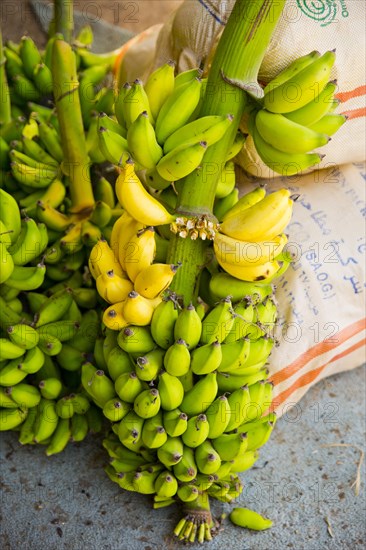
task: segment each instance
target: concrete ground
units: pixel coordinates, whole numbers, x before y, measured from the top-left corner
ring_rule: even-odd
[[[254,550],[343,550],[365,548],[366,539],[365,512],[365,465],[361,465],[359,496],[355,495],[354,483],[362,451],[365,447],[365,369],[359,369],[331,377],[314,386],[297,406],[280,419],[256,466],[241,475],[245,488],[236,505],[254,509],[274,520],[274,525],[269,531],[253,532],[232,526],[227,518],[223,525],[224,529],[211,543],[205,543],[208,550]],[[47,458],[41,446],[19,446],[16,433],[5,433],[2,438],[1,450],[1,550],[57,550],[61,549],[84,550],[176,550],[183,547],[169,535],[180,517],[176,506],[158,510],[152,510],[150,497],[123,491],[107,477],[102,468],[106,461],[106,454],[100,445],[100,439],[90,436],[82,444],[69,444],[63,453]],[[212,510],[218,515],[232,507],[215,501]],[[192,550],[203,546],[193,545]]]

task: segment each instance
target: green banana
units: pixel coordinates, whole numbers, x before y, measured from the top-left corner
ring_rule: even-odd
[[[169,437],[177,437],[183,434],[187,428],[188,416],[184,413],[178,409],[171,411],[163,411],[163,425]]]
[[[222,461],[230,461],[234,459],[237,455],[242,454],[246,451],[248,440],[247,434],[244,431],[239,433],[227,434],[223,434],[215,439],[212,440],[212,444],[215,449],[218,453]]]
[[[179,314],[177,306],[173,296],[170,295],[159,304],[154,310],[151,322],[151,334],[154,340],[159,347],[166,350],[174,343],[174,326]]]
[[[163,445],[157,449],[157,456],[159,460],[165,467],[169,468],[173,466],[181,461],[183,457],[183,443],[179,437],[168,437],[167,441]]]
[[[207,147],[207,141],[200,141],[188,146],[182,145],[177,147],[162,157],[156,165],[156,169],[160,176],[167,181],[173,182],[183,178],[200,166]]]
[[[213,474],[220,468],[221,464],[221,460],[220,456],[213,446],[209,440],[205,440],[204,442],[195,449],[195,460],[199,471],[203,474]]]
[[[326,114],[320,119],[318,121],[311,125],[311,129],[318,132],[323,132],[330,136],[331,136],[345,123],[347,119],[347,115],[337,114]]]
[[[24,383],[19,383],[14,386],[10,387],[6,390],[11,397],[17,404],[20,408],[24,409],[28,409],[37,406],[41,399],[41,395],[38,389],[30,384]]]
[[[143,426],[142,433],[142,443],[149,449],[155,449],[161,447],[167,440],[167,434],[163,425],[163,418],[160,410],[154,417],[146,419]]]
[[[130,411],[119,423],[117,426],[118,434],[119,439],[124,446],[128,449],[132,451],[138,452],[140,445],[141,447],[142,439],[141,440],[144,419],[142,418],[133,411]]]
[[[231,522],[235,525],[253,530],[260,531],[270,528],[274,523],[269,519],[265,518],[256,512],[247,508],[241,508],[235,507],[231,512],[229,516]]]
[[[132,354],[137,353],[139,357],[150,351],[155,347],[155,343],[151,335],[151,333],[148,327],[142,327],[131,325],[125,328],[120,331],[117,339],[118,341],[118,345],[125,351]]]
[[[33,327],[26,324],[17,324],[8,327],[7,332],[11,341],[15,344],[21,347],[26,350],[31,349],[37,345],[39,340],[39,336],[37,332]]]
[[[21,445],[24,445],[33,443],[34,435],[34,430],[35,422],[37,415],[37,409],[38,408],[34,407],[29,409],[27,415],[25,419],[22,423],[20,427],[18,440]]]
[[[192,449],[197,447],[203,443],[208,437],[210,428],[207,418],[206,414],[198,414],[200,415],[193,416],[188,420],[187,427],[186,431],[182,435],[183,444]]]
[[[191,356],[189,352],[188,347],[186,343],[183,339],[179,339],[167,349],[164,356],[164,367],[168,373],[174,376],[182,376],[188,373],[190,368],[191,360]]]
[[[203,344],[208,344],[212,343],[216,340],[221,343],[222,343],[233,326],[234,320],[232,305],[230,297],[226,297],[207,314],[202,323],[202,331],[200,341]]]
[[[276,113],[286,113],[291,112],[302,107],[314,99],[314,82],[317,86],[317,95],[319,95],[328,82],[331,70],[335,61],[335,51],[328,51],[301,70],[296,74],[277,86],[268,90],[264,96],[264,105],[267,110]],[[294,89],[296,96],[291,95]]]
[[[200,340],[202,331],[202,322],[193,304],[189,304],[188,306],[180,311],[174,326],[174,340],[184,340],[190,350],[196,347]]]
[[[70,439],[71,435],[71,431],[70,420],[61,418],[58,422],[55,430],[51,436],[50,442],[46,448],[46,455],[49,456],[63,451]]]
[[[216,373],[209,373],[198,380],[193,387],[193,388],[186,393],[180,406],[181,410],[190,416],[193,416],[205,412],[214,400],[216,396],[218,388]]]
[[[160,397],[161,403],[161,407],[166,411],[171,411],[177,409],[181,404],[183,400],[184,396],[184,388],[181,382],[177,377],[172,375],[167,372],[164,372],[159,375],[158,382],[158,389]]]
[[[163,155],[163,151],[156,139],[154,128],[150,121],[147,111],[142,111],[132,123],[128,129],[127,138],[128,149],[135,161],[144,168],[149,169],[153,169],[159,161]]]
[[[40,443],[50,438],[56,429],[59,419],[56,410],[56,403],[52,400],[42,398],[37,408],[37,415],[34,426],[34,440],[36,443]]]
[[[0,431],[12,430],[17,427],[23,422],[27,415],[27,411],[23,411],[22,409],[18,408],[9,409],[7,408],[0,408]]]
[[[37,328],[58,321],[66,314],[70,307],[73,299],[73,292],[71,288],[66,288],[51,295],[41,306],[38,312],[35,316],[35,325]]]
[[[153,119],[156,120],[162,106],[174,90],[174,71],[175,65],[173,61],[169,61],[158,68],[150,74],[144,86]]]
[[[232,413],[229,401],[225,394],[215,399],[212,404],[208,408],[205,414],[206,414],[209,426],[208,439],[214,439],[222,435],[227,429]]]
[[[115,398],[113,398],[105,403],[103,409],[103,413],[105,417],[112,422],[118,422],[123,419],[123,418],[131,409],[130,405],[123,401]]]
[[[181,482],[187,483],[188,482],[192,482],[196,479],[198,470],[195,461],[194,454],[194,450],[189,446],[184,445],[182,457],[180,461],[173,466],[173,472],[176,478]]]
[[[191,363],[190,367],[193,373],[198,375],[202,375],[207,374],[214,371],[218,369],[222,360],[222,354],[221,345],[219,341],[216,340],[211,343],[205,344],[191,351]]]
[[[196,108],[200,99],[202,82],[199,78],[193,78],[175,88],[166,100],[160,109],[159,113],[156,120],[155,129],[157,140],[160,144],[164,144],[166,140],[172,133],[185,124],[186,124]]]
[[[268,83],[264,89],[265,94],[269,92],[278,86],[286,82],[291,78],[295,77],[304,69],[311,64],[320,57],[320,53],[317,51],[313,51],[308,54],[302,56],[294,60],[273,79]]]
[[[156,415],[160,408],[161,404],[161,400],[159,391],[155,388],[143,390],[135,399],[133,405],[134,410],[140,417],[145,419],[150,418]]]
[[[132,404],[136,398],[146,387],[144,383],[138,378],[135,372],[125,372],[118,377],[115,381],[115,390],[118,395],[122,401]]]
[[[333,106],[334,94],[337,88],[337,81],[330,81],[319,95],[301,108],[286,114],[286,118],[292,121],[305,126],[310,126],[319,120],[325,115],[326,115]]]
[[[157,348],[145,354],[145,355],[136,359],[136,364],[135,371],[139,379],[145,381],[150,381],[155,379],[163,366],[164,350]]]
[[[41,393],[42,397],[53,400],[58,398],[63,388],[62,382],[58,378],[50,377],[40,381],[38,385]]]

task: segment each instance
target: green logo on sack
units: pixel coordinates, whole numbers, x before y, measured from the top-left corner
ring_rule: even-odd
[[[346,0],[297,0],[297,4],[301,11],[308,17],[319,22],[321,26],[326,26],[337,20],[337,15],[345,18],[349,17],[349,12],[347,8]]]

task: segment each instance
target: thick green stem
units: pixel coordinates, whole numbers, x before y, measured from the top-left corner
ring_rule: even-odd
[[[209,76],[200,116],[232,114],[234,118],[232,125],[222,140],[207,149],[201,167],[185,178],[179,188],[177,214],[196,216],[204,215],[212,218],[212,210],[220,172],[225,162],[228,150],[234,140],[240,120],[248,105],[248,94],[259,97],[262,93],[257,80],[258,71],[286,0],[237,0],[216,50]],[[173,282],[174,291],[182,297],[185,304],[195,300],[200,273],[205,261],[205,248],[207,244],[202,245],[174,235],[171,238],[168,256],[170,263],[183,263]],[[239,87],[224,80],[223,76],[241,83]]]
[[[76,66],[75,56],[69,44],[62,40],[55,40],[53,48],[52,63],[53,89],[60,129],[62,147],[64,156],[63,165],[63,170],[70,180],[70,193],[72,205],[72,212],[86,212],[94,206],[94,199],[90,175],[90,163],[87,152],[79,95],[79,85]]]
[[[11,107],[10,96],[6,73],[5,64],[6,61],[3,50],[2,35],[0,28],[0,124],[5,124],[11,121]]]
[[[74,26],[73,15],[73,0],[54,0],[54,33],[61,33],[66,41],[70,43],[72,39]]]

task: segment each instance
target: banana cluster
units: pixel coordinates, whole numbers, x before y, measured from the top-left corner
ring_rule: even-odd
[[[144,86],[140,79],[122,86],[115,100],[113,117],[101,113],[98,118],[99,149],[102,156],[116,167],[119,173],[116,184],[116,193],[122,207],[133,217],[145,225],[158,226],[170,224],[175,220],[170,212],[171,206],[166,200],[165,190],[170,191],[174,184],[192,172],[200,166],[206,149],[220,140],[232,124],[233,118],[229,113],[223,116],[205,116],[197,118],[206,84],[206,79],[201,79],[198,70],[189,70],[174,77],[174,64],[166,63],[150,75]],[[226,161],[220,169],[219,183],[216,194],[217,200],[223,199],[235,190],[235,171],[232,159],[240,150],[244,141],[244,135],[239,131],[237,137],[228,154]]]
[[[90,430],[100,431],[102,427],[101,416],[81,387],[80,371],[82,363],[93,355],[95,341],[99,332],[100,321],[95,309],[81,313],[75,298],[77,294],[70,288],[61,287],[48,297],[42,292],[28,292],[20,294],[21,288],[14,288],[5,283],[0,286],[0,325],[1,329],[0,348],[0,431],[18,429],[20,444],[38,443],[46,445],[46,454],[50,455],[62,451],[70,440],[79,442],[86,437]]]
[[[291,219],[293,202],[287,189],[282,189],[267,195],[263,187],[259,187],[245,195],[231,208],[223,215],[220,225],[220,231],[215,233],[214,240],[214,250],[217,261],[226,272],[238,280],[251,282],[256,281],[268,282],[282,274],[289,264],[289,260],[284,252],[284,248],[287,243],[287,237],[283,232]]]
[[[345,116],[333,113],[339,103],[334,96],[337,89],[337,81],[328,81],[335,61],[335,51],[328,51],[322,55],[316,50],[303,56],[294,61],[264,87],[263,109],[253,111],[249,125],[249,132],[252,136],[257,153],[266,165],[279,174],[289,176],[300,173],[318,164],[322,159],[324,155],[313,151],[328,144],[331,136],[347,121]]]
[[[124,489],[154,495],[154,507],[159,508],[177,501],[196,504],[209,496],[229,503],[240,494],[242,487],[238,473],[251,467],[258,458],[258,449],[268,440],[276,420],[275,414],[268,412],[272,399],[272,383],[268,382],[267,361],[275,342],[272,329],[278,315],[270,284],[238,282],[242,294],[244,285],[247,291],[246,298],[233,303],[227,296],[208,312],[190,305],[181,309],[173,292],[164,297],[154,310],[148,327],[130,323],[118,332],[107,328],[103,339],[94,353],[97,367],[91,361],[82,365],[82,386],[111,424],[111,431],[103,443],[112,460],[106,470],[109,477]],[[178,525],[175,532],[181,540],[209,540],[216,527],[208,513],[198,517],[192,510]],[[222,280],[212,285],[212,294],[216,288],[223,292],[226,283]]]
[[[45,51],[40,51],[30,36],[24,36],[18,44],[8,40],[3,50],[4,54],[6,75],[9,87],[12,114],[13,118],[26,115],[35,110],[40,114],[54,116],[51,109],[45,106],[53,96],[53,80],[51,68],[53,47],[55,40],[63,39],[61,34],[56,34],[48,40]],[[89,128],[93,111],[112,112],[113,100],[113,91],[111,86],[105,85],[106,77],[111,70],[116,56],[115,51],[108,55],[98,55],[90,52],[90,46],[93,40],[92,29],[87,26],[81,29],[74,42],[74,50],[77,62],[80,85],[79,92],[84,125]]]
[[[179,266],[156,262],[158,241],[154,227],[145,225],[132,217],[125,211],[114,224],[110,240],[111,245],[103,238],[96,243],[92,249],[89,258],[89,270],[95,280],[98,293],[110,306],[106,308],[103,314],[103,323],[107,328],[119,331],[130,325],[145,326],[150,324],[155,309],[162,300],[162,294],[170,285]],[[166,249],[162,249],[163,256]]]

